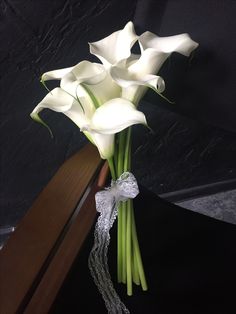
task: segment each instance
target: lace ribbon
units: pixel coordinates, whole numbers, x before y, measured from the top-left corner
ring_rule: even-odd
[[[115,314],[130,313],[124,304],[120,299],[114,288],[109,271],[107,254],[110,241],[110,236],[109,232],[116,218],[118,210],[117,206],[120,201],[125,201],[131,198],[135,198],[139,192],[137,182],[132,173],[124,172],[116,181],[112,181],[110,187],[100,192],[96,193],[95,199],[96,201],[96,208],[100,215],[97,220],[94,235],[94,244],[89,256],[88,264],[92,276],[105,302],[106,307],[109,313]]]

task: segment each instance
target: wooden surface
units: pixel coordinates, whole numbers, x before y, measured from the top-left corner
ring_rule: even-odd
[[[5,314],[19,313],[23,312],[34,293],[38,291],[38,285],[42,282],[39,289],[43,289],[45,293],[51,293],[51,299],[56,294],[55,290],[53,293],[53,284],[58,288],[63,278],[64,267],[68,269],[73,259],[67,257],[71,255],[75,256],[93,221],[95,215],[94,204],[90,196],[89,207],[94,209],[90,212],[86,212],[85,207],[81,206],[81,211],[76,219],[78,224],[73,227],[67,236],[68,224],[78,203],[81,199],[89,185],[93,182],[97,173],[101,166],[101,160],[95,147],[89,144],[82,149],[63,164],[35,201],[32,207],[27,214],[22,220],[16,230],[0,253],[0,313]],[[53,282],[46,280],[51,280],[50,269],[55,270],[57,266],[62,278],[54,278],[58,272],[54,272]],[[60,246],[65,239],[64,249],[68,243],[73,242],[65,253]],[[36,313],[34,309],[26,313]],[[32,304],[39,303],[35,298]],[[44,274],[47,274],[43,281]],[[45,312],[39,311],[40,314]]]
[[[102,169],[99,176],[79,210],[79,212],[73,220],[58,250],[50,263],[50,264],[42,279],[24,312],[26,314],[39,314],[48,313],[53,302],[57,294],[79,251],[94,221],[96,215],[95,202],[95,193],[103,186],[104,186],[108,170],[107,164],[105,164]]]

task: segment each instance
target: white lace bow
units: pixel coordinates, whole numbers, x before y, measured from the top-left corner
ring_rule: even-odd
[[[109,232],[116,218],[118,210],[118,203],[121,201],[125,201],[128,199],[135,198],[139,192],[137,182],[133,174],[129,172],[124,172],[116,181],[112,181],[111,186],[102,191],[98,192],[95,197],[96,203],[96,208],[100,215],[97,220],[94,233],[94,244],[90,254],[88,262],[91,274],[105,302],[108,313],[114,314],[129,313],[129,311],[120,299],[113,286],[109,271],[107,256],[108,248],[110,241],[110,236]]]

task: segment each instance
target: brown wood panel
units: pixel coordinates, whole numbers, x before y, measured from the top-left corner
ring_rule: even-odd
[[[64,239],[46,271],[32,298],[25,310],[23,314],[44,314],[48,313],[55,298],[63,282],[87,235],[93,223],[96,214],[95,203],[95,193],[104,185],[108,170],[107,164],[105,164],[100,174],[97,182],[92,187],[88,196],[83,203],[78,213],[69,228]]]
[[[94,178],[101,164],[101,160],[94,146],[88,144],[76,154],[66,161],[60,168],[38,197],[31,208],[21,222],[4,247],[0,252],[0,313],[5,314],[10,314],[18,312],[29,293],[31,289],[37,285],[37,281],[42,274],[45,263],[52,252],[65,226],[71,217],[79,200],[80,200],[92,179]]]

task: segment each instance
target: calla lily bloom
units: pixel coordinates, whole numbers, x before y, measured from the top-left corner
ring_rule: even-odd
[[[150,32],[145,32],[139,37],[139,41],[141,52],[140,58],[135,61],[132,61],[130,66],[128,59],[124,67],[124,62],[116,65],[111,68],[111,77],[123,88],[122,93],[122,97],[129,99],[134,102],[138,103],[138,102],[145,92],[147,88],[140,88],[140,85],[152,88],[159,93],[164,92],[165,86],[163,79],[159,76],[154,75],[158,72],[165,61],[171,53],[176,52],[188,57],[192,51],[199,45],[190,38],[188,34],[183,34],[166,37],[159,37]]]
[[[49,92],[45,97],[35,108],[31,114],[32,118],[38,121],[40,121],[39,114],[43,109],[47,108],[57,112],[60,112],[64,114],[74,122],[97,147],[102,158],[107,159],[113,155],[114,151],[114,134],[119,132],[132,125],[141,123],[145,125],[147,124],[145,116],[142,112],[138,111],[130,101],[120,98],[111,99],[100,107],[96,109],[89,97],[80,97],[81,106],[76,99],[60,88],[56,88]]]
[[[123,29],[113,33],[107,37],[99,41],[90,44],[90,52],[99,58],[106,68],[110,69],[111,77],[123,88],[122,93],[123,97],[130,100],[135,103],[137,103],[147,89],[141,86],[151,87],[159,93],[165,90],[165,85],[163,80],[160,76],[150,75],[156,72],[151,70],[152,65],[148,65],[154,58],[156,54],[153,50],[153,52],[144,53],[140,58],[140,55],[135,55],[131,54],[131,49],[134,44],[139,38],[134,31],[134,27],[132,22],[128,22]]]
[[[94,63],[85,60],[72,67],[68,68],[51,71],[44,73],[41,78],[43,82],[49,80],[61,80],[60,85],[61,88],[76,98],[78,97],[78,85],[84,84],[82,86],[86,89],[87,93],[91,92],[89,96],[95,96],[95,99],[94,99],[98,106],[110,99],[113,98],[119,97],[121,93],[121,88],[111,79],[110,75],[106,70],[102,64]]]
[[[120,96],[121,92],[121,88],[112,79],[102,64],[92,63],[88,61],[82,61],[74,67],[71,71],[61,78],[60,87],[75,97],[79,96],[78,93],[78,86],[79,84],[85,89],[88,94],[88,96],[92,97],[95,102],[97,107],[101,105],[110,99],[115,98]]]
[[[89,43],[90,47],[90,53],[98,57],[107,69],[111,66],[122,60],[130,57],[131,53],[131,49],[135,42],[137,41],[138,37],[134,31],[134,27],[132,22],[128,22],[124,28],[124,29],[115,32],[103,39],[97,42]]]

